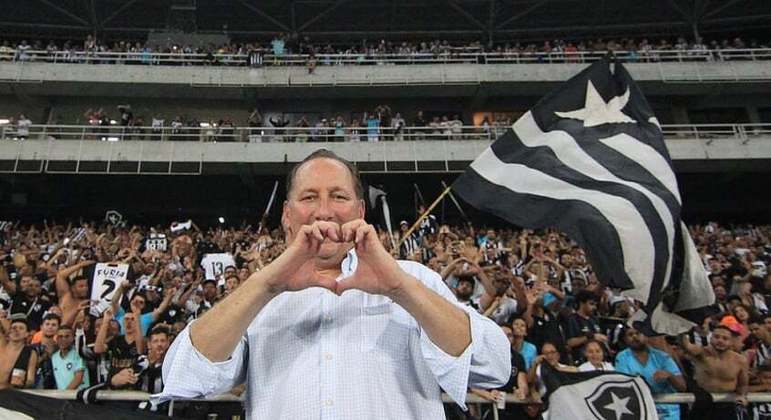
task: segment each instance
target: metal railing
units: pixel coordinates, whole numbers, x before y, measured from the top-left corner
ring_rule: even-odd
[[[434,127],[402,127],[398,129],[386,127],[346,127],[338,129],[331,127],[241,127],[204,123],[197,126],[177,126],[169,127],[102,125],[32,125],[20,131],[14,124],[0,125],[0,140],[44,140],[149,141],[240,142],[244,143],[321,142],[362,142],[401,141],[494,140],[504,133],[508,126],[492,126],[488,127],[451,124]],[[665,139],[690,139],[705,140],[709,143],[717,139],[734,139],[746,142],[752,139],[771,134],[771,124],[698,124],[686,125],[675,124],[661,126]]]
[[[148,401],[150,394],[137,391],[97,391],[96,397],[97,401],[134,401],[139,402]],[[696,399],[694,394],[688,393],[657,394],[653,396],[655,403],[676,404],[693,403]],[[174,401],[183,401],[228,402],[243,402],[245,398],[231,394],[224,394],[202,399],[179,399],[170,401],[167,415],[172,416],[174,412]],[[75,400],[77,391],[63,390],[23,390],[23,392],[46,397],[69,400]],[[749,393],[746,400],[752,403],[771,403],[771,393]],[[468,392],[466,399],[466,404],[491,405],[495,403]],[[735,402],[735,394],[727,393],[716,393],[711,395],[715,403]],[[508,393],[505,398],[507,404],[519,404],[538,403],[541,401],[522,400]],[[442,401],[446,404],[455,404],[447,394],[442,394]],[[492,410],[494,419],[498,419],[498,410]]]
[[[254,50],[249,52],[227,53],[192,53],[178,52],[164,53],[147,50],[131,52],[110,52],[74,50],[54,51],[0,48],[0,62],[89,64],[199,66],[205,65],[261,67],[266,66],[308,66],[311,62],[319,66],[348,65],[386,65],[453,64],[493,64],[514,63],[518,64],[587,63],[599,60],[606,55],[606,51],[511,52],[484,52],[471,48],[455,48],[437,53],[366,53],[304,54],[275,54],[268,50]],[[771,60],[771,49],[766,48],[750,49],[717,49],[614,51],[615,56],[622,62],[706,62]]]

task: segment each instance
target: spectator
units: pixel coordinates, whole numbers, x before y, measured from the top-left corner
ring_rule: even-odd
[[[25,140],[29,137],[30,131],[30,127],[33,123],[24,114],[20,114],[18,119],[16,122],[16,133],[19,140]]]
[[[364,116],[364,120],[366,121],[367,129],[367,140],[370,142],[379,142],[380,126],[381,120],[376,113],[367,114],[365,111]]]
[[[415,117],[412,122],[412,126],[414,127],[413,140],[424,140],[424,127],[426,127],[427,123],[423,115],[423,110],[418,110]]]
[[[47,311],[51,305],[47,296],[41,294],[41,284],[39,278],[31,275],[26,274],[22,276],[22,281],[27,284],[22,288],[20,292],[14,295],[13,302],[11,309],[11,314],[22,314],[25,318],[30,330],[38,331],[43,320],[43,316]]]
[[[615,369],[613,365],[606,361],[605,346],[602,342],[595,340],[588,340],[583,346],[584,356],[585,362],[578,367],[579,371],[583,372],[596,371],[614,371]]]
[[[597,295],[587,290],[582,290],[576,295],[575,300],[578,309],[568,318],[566,333],[567,345],[571,351],[572,357],[574,361],[582,361],[582,348],[587,341],[595,340],[607,345],[608,341],[608,337],[604,335],[595,314],[597,309],[598,300]]]
[[[86,366],[83,360],[74,347],[74,336],[73,329],[67,325],[61,325],[57,333],[57,341],[58,349],[52,356],[52,365],[57,389],[62,390],[74,390],[86,388],[90,386],[89,377],[86,371]]]
[[[334,122],[334,129],[335,141],[340,142],[345,141],[345,123],[342,116],[338,114]]]
[[[699,386],[709,393],[736,393],[736,403],[747,406],[746,394],[749,380],[749,370],[746,358],[733,350],[733,340],[735,333],[727,327],[719,326],[713,329],[709,346],[704,347],[691,343],[687,336],[683,334],[681,342],[687,358],[694,364],[694,379]],[[737,407],[732,403],[717,403],[712,407],[705,408],[697,414],[697,418],[712,419],[729,419],[738,418]]]
[[[284,142],[288,141],[286,137],[284,137],[284,127],[288,126],[290,123],[288,119],[285,120],[282,115],[278,114],[276,121],[270,116],[269,121],[274,128],[274,137],[275,141],[280,142]]]
[[[615,367],[617,371],[631,375],[640,375],[650,387],[653,394],[662,394],[686,391],[686,384],[680,369],[670,355],[662,351],[649,346],[647,337],[633,328],[628,328],[624,334],[624,340],[628,348],[619,353],[616,357]],[[667,420],[680,420],[680,407],[676,404],[656,404],[657,413],[660,419]]]
[[[0,316],[0,366],[4,367],[0,373],[0,389],[12,388],[31,388],[34,382],[38,356],[31,346],[27,345],[29,334],[29,328],[24,317],[13,317],[9,321],[4,312]]]
[[[523,317],[515,317],[512,323],[512,335],[511,339],[512,349],[517,351],[524,359],[526,370],[532,366],[537,355],[537,349],[533,344],[525,340],[527,336],[527,324]]]

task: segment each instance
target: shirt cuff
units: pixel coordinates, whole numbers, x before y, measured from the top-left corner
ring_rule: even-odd
[[[476,341],[474,335],[476,319],[470,314],[467,314],[470,320],[471,342],[463,352],[458,356],[453,356],[445,352],[434,343],[422,328],[420,330],[421,349],[424,359],[440,386],[464,411],[467,410],[465,401],[467,393],[472,356],[474,352]]]
[[[184,329],[174,341],[165,358],[162,370],[164,387],[162,393],[151,396],[151,399],[159,403],[175,398],[195,398],[220,393],[229,390],[243,373],[245,338],[240,340],[229,359],[219,362],[212,362],[193,346],[189,333],[191,323],[188,327]]]

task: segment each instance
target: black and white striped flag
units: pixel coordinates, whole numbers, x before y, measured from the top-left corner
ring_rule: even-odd
[[[557,227],[583,247],[599,280],[611,287],[625,289],[624,294],[643,302],[645,306],[635,319],[647,321],[656,332],[673,334],[685,331],[693,325],[690,321],[701,321],[714,296],[692,240],[680,217],[681,199],[671,161],[660,127],[645,98],[624,67],[605,58],[586,69],[546,96],[479,156],[452,186],[460,196],[475,207],[495,214],[517,225],[527,228]]]

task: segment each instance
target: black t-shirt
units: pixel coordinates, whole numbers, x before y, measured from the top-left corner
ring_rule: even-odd
[[[573,313],[568,319],[566,331],[566,338],[568,339],[576,337],[584,337],[589,333],[602,334],[602,329],[598,321],[593,317],[585,318],[577,313]],[[574,361],[578,361],[583,359],[581,347],[573,348],[572,355]]]
[[[512,348],[511,353],[511,373],[508,382],[503,386],[496,389],[502,391],[509,393],[513,393],[517,386],[517,377],[520,372],[527,373],[526,368],[525,361],[522,355],[516,350]]]
[[[541,317],[534,317],[534,326],[529,335],[530,341],[540,350],[542,346],[545,342],[550,342],[554,344],[560,352],[560,361],[564,363],[568,362],[568,355],[564,329],[558,315],[548,313]]]
[[[133,366],[136,359],[139,355],[135,343],[130,344],[126,341],[125,336],[121,335],[112,339],[108,344],[108,351],[111,367],[110,371],[112,376],[114,374],[125,368],[128,368]]]
[[[49,309],[51,305],[46,298],[39,297],[30,299],[26,295],[19,293],[14,296],[12,301],[11,312],[12,314],[21,313],[26,315],[28,325],[30,330],[39,330],[42,323],[43,314]]]

